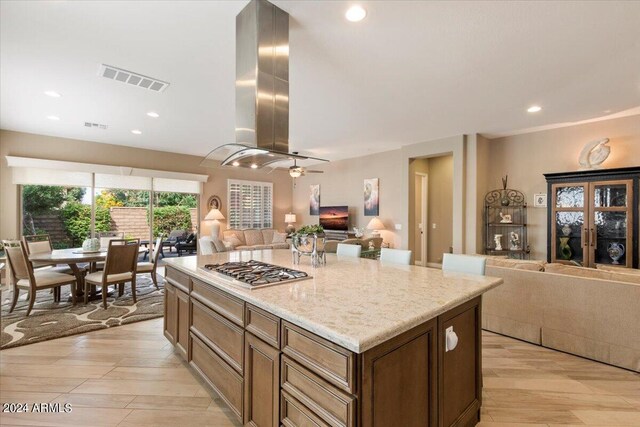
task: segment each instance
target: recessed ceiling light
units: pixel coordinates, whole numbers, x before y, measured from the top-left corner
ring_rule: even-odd
[[[153,112],[149,112],[148,111],[147,116],[154,118],[158,118],[159,116],[159,114],[155,112],[151,111]]]
[[[141,131],[137,129],[133,129],[135,130],[131,130],[131,134],[132,133],[136,135],[138,135],[142,134],[142,131]]]
[[[61,94],[57,92],[53,91],[45,91],[44,94],[50,97],[56,98],[60,98],[61,96]]]
[[[347,20],[351,22],[358,22],[362,20],[366,17],[367,13],[365,9],[360,6],[352,6],[352,7],[348,9],[345,15]]]
[[[241,164],[237,161],[234,161],[232,164],[232,166],[237,167]]]
[[[535,113],[540,111],[543,109],[539,106],[535,105],[530,107],[527,109],[527,112],[531,113]]]
[[[254,163],[252,165],[251,163],[251,168],[253,169],[257,169],[258,167],[258,165]]]
[[[54,121],[58,121],[61,119],[57,116],[53,115],[49,115],[48,117],[47,115],[47,119]]]

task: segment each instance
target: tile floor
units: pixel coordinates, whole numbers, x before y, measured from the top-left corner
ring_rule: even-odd
[[[0,351],[0,402],[29,402],[71,403],[73,410],[69,413],[0,414],[0,426],[61,426],[239,426],[220,398],[212,396],[174,351],[162,334],[162,318],[121,327]],[[640,426],[640,375],[627,371],[485,332],[483,345],[484,395],[481,426],[533,426],[580,425],[603,426]]]

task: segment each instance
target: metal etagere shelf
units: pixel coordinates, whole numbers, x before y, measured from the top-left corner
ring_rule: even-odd
[[[489,192],[485,195],[484,204],[485,234],[484,246],[486,255],[506,255],[510,258],[521,259],[527,259],[530,252],[527,233],[527,206],[524,194],[518,190],[510,189],[497,189]]]

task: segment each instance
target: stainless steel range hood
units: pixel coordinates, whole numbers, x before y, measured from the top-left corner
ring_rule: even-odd
[[[295,158],[301,160],[310,159],[327,161],[322,159],[312,158],[289,153],[288,139],[289,133],[289,14],[266,0],[253,0],[236,16],[236,143],[226,144],[218,147],[208,154],[201,164],[205,166],[215,164],[254,168],[276,167],[278,163]]]

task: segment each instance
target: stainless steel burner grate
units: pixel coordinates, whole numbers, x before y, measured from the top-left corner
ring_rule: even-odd
[[[250,288],[257,288],[296,281],[311,278],[306,272],[253,260],[240,262],[230,262],[219,264],[206,264],[203,268],[204,270],[221,274],[231,278],[238,284]]]

